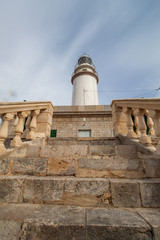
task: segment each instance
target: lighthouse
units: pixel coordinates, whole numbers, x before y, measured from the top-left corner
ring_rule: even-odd
[[[82,55],[78,60],[78,62],[75,68],[72,76],[71,81],[73,85],[72,101],[72,105],[98,105],[98,98],[97,85],[99,81],[98,76],[98,75],[96,72],[95,67],[92,62],[92,59],[87,55]]]

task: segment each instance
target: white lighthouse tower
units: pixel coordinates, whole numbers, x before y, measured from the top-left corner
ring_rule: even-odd
[[[94,66],[92,62],[92,59],[87,55],[83,55],[78,59],[78,63],[75,68],[71,81],[73,85],[72,101],[72,105],[98,105],[98,98],[97,85],[99,80]]]

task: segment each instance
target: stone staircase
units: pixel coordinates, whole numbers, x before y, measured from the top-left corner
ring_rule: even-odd
[[[26,143],[12,151],[0,157],[0,240],[71,240],[152,240],[160,240],[160,156],[144,147],[133,142],[124,143],[122,139],[114,138],[81,139],[71,138],[57,138],[48,140],[46,145],[34,141]]]

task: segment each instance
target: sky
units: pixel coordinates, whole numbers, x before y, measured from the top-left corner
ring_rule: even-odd
[[[0,0],[0,101],[52,101],[53,105],[71,105],[72,91],[71,77],[79,57],[84,53],[89,55],[92,59],[99,77],[98,91],[99,101],[100,105],[111,104],[113,99],[130,98],[145,98],[160,97],[160,0],[13,0]]]

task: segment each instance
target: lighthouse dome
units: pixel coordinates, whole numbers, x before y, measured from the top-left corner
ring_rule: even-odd
[[[83,63],[87,63],[91,65],[92,65],[92,59],[87,55],[82,55],[78,60],[78,65],[85,64]]]

